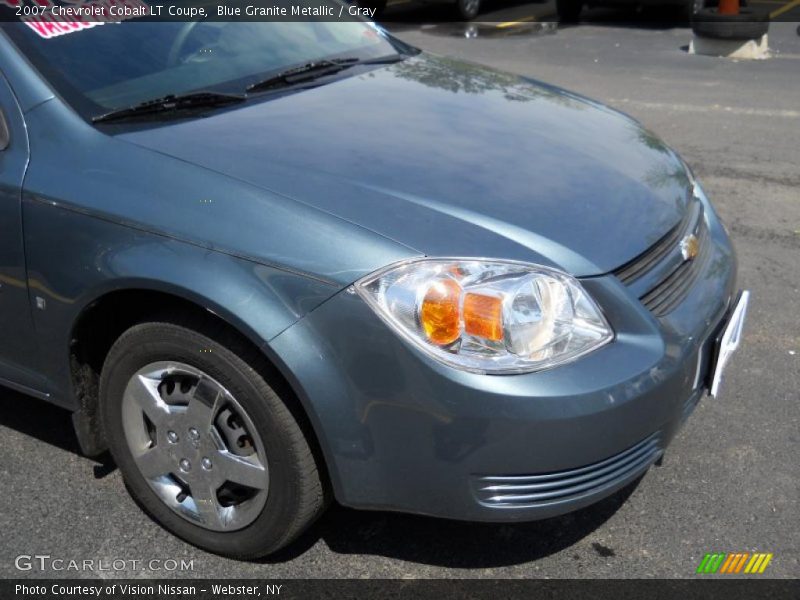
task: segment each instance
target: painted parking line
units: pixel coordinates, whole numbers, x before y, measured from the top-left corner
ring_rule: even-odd
[[[794,0],[786,4],[782,7],[770,13],[770,19],[773,19],[788,11],[800,6],[800,0]]]
[[[611,106],[622,105],[648,110],[696,113],[722,113],[734,115],[775,118],[800,119],[800,111],[787,109],[773,109],[750,107],[735,107],[716,104],[710,105],[699,105],[664,103],[649,102],[633,100],[625,98],[621,99],[609,98],[608,102]]]
[[[535,16],[528,16],[526,17],[520,17],[519,19],[512,21],[502,22],[495,25],[495,27],[500,28],[506,28],[524,24],[536,21],[537,17]]]

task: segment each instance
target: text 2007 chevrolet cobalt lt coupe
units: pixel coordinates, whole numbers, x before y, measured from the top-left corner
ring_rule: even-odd
[[[333,497],[343,505],[482,521],[515,521],[545,518],[589,505],[635,480],[656,461],[702,394],[717,392],[720,373],[739,340],[748,294],[736,291],[735,256],[725,230],[693,174],[674,152],[628,117],[594,102],[535,81],[420,53],[369,23],[134,22],[70,29],[51,23],[8,23],[0,36],[2,131],[0,158],[0,376],[3,384],[69,408],[82,449],[90,456],[109,448],[133,496],[165,528],[194,544],[225,555],[247,558],[271,553],[297,537]]]

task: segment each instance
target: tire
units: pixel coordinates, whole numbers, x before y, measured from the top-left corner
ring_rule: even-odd
[[[293,541],[322,513],[326,503],[325,488],[309,442],[290,406],[268,382],[270,367],[258,351],[249,348],[226,330],[207,325],[202,321],[169,317],[132,326],[114,343],[106,359],[100,379],[100,411],[106,439],[131,495],[162,527],[190,543],[214,553],[237,559],[253,559],[273,553]],[[189,399],[185,409],[175,408],[184,399]],[[219,478],[232,477],[220,486]],[[197,428],[182,427],[197,422]]]
[[[560,23],[576,23],[579,19],[580,14],[582,10],[583,4],[580,0],[556,0],[556,8],[558,17]]]
[[[769,25],[768,15],[754,13],[751,9],[740,9],[739,15],[720,15],[715,8],[706,8],[696,13],[693,17],[692,28],[695,34],[699,36],[717,39],[738,40],[758,39],[768,32]]]
[[[481,7],[481,0],[456,0],[455,6],[457,14],[462,20],[469,21],[474,19],[479,15]]]

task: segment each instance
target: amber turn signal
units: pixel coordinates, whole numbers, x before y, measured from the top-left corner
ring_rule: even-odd
[[[472,293],[466,293],[463,309],[465,330],[467,334],[493,341],[502,341],[503,337],[502,314],[502,298]]]
[[[443,346],[455,342],[461,335],[460,301],[462,291],[461,287],[455,280],[449,279],[440,279],[431,284],[425,295],[420,308],[420,323],[428,339],[435,344]]]

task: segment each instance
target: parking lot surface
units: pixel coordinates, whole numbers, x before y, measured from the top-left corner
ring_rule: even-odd
[[[475,22],[491,23],[511,32],[520,25],[533,22],[557,21],[555,0],[481,0],[481,11]],[[657,6],[657,2],[644,1],[642,6],[631,5],[627,8],[585,7],[581,13],[581,23],[616,23],[633,21],[639,26],[644,23],[656,24],[667,22],[676,24],[685,19],[679,6]],[[386,9],[381,17],[383,21],[417,23],[451,21],[456,13],[452,4],[443,0],[388,0]],[[800,22],[800,0],[742,0],[741,4],[756,13],[768,15],[772,21]],[[706,0],[709,6],[714,5],[717,0]]]
[[[602,101],[633,115],[674,147],[692,165],[731,231],[740,259],[740,285],[753,293],[742,347],[732,363],[719,400],[705,399],[670,447],[663,463],[635,485],[589,509],[552,520],[516,525],[469,524],[405,515],[353,511],[335,506],[293,546],[262,563],[237,562],[204,553],[169,535],[144,515],[124,491],[121,476],[111,463],[80,457],[67,412],[5,390],[0,395],[0,577],[87,576],[85,572],[17,570],[13,564],[19,554],[45,554],[66,559],[188,560],[192,569],[177,571],[145,567],[106,571],[102,576],[295,577],[692,577],[705,552],[769,552],[775,555],[764,576],[800,577],[800,460],[800,169],[800,43],[796,23],[774,23],[769,34],[774,58],[756,63],[687,55],[690,33],[687,27],[654,25],[646,20],[622,26],[589,12],[581,25],[537,34],[535,28],[512,35],[481,35],[471,40],[443,28],[388,24],[401,38],[424,49],[545,80]]]

